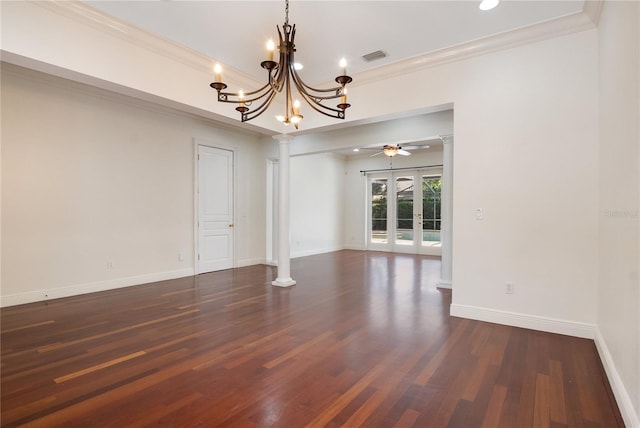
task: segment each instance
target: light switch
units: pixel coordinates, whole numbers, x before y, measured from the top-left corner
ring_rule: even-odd
[[[477,208],[475,211],[475,219],[478,220],[483,220],[484,218],[484,214],[482,209],[481,208]]]

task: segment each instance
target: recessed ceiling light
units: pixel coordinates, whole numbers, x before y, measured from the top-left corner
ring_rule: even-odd
[[[358,148],[354,148],[353,151],[355,152],[359,152],[360,149]]]
[[[479,9],[484,10],[482,11],[490,10],[494,8],[499,5],[500,0],[482,0],[480,4],[479,5]]]

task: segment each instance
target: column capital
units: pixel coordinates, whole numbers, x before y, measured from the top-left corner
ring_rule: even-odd
[[[444,146],[445,145],[452,144],[453,142],[453,135],[446,135],[444,136],[440,135],[440,138]]]
[[[279,135],[275,135],[271,138],[280,142],[288,142],[294,139],[295,137],[289,134],[277,134]]]

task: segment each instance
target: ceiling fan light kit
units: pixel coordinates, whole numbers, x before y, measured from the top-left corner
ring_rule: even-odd
[[[411,153],[405,150],[400,146],[396,145],[385,145],[383,148],[383,152],[386,156],[391,157],[395,156],[399,154],[400,155],[406,156],[411,155]]]
[[[223,92],[228,87],[222,80],[222,71],[219,63],[214,67],[215,81],[209,85],[217,91],[218,101],[237,104],[236,110],[240,113],[242,122],[249,121],[259,116],[267,110],[278,93],[285,91],[285,108],[284,115],[275,116],[278,120],[287,125],[291,123],[297,128],[303,117],[300,111],[300,102],[292,98],[292,87],[293,85],[301,97],[313,110],[330,117],[340,119],[345,119],[345,110],[351,106],[347,101],[347,92],[346,85],[353,80],[346,72],[346,61],[344,57],[340,62],[341,74],[334,79],[339,86],[323,89],[313,88],[305,83],[298,74],[298,68],[294,60],[295,46],[294,42],[296,27],[288,24],[289,0],[285,0],[285,20],[281,30],[277,26],[279,41],[279,62],[274,61],[275,44],[270,40],[267,45],[267,59],[259,65],[268,72],[268,82],[262,87],[252,92]],[[331,100],[340,100],[334,107],[328,105]]]

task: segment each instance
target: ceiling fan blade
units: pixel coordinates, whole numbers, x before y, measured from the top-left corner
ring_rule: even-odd
[[[377,156],[383,153],[382,151],[378,151],[378,152],[370,156],[371,157]]]
[[[403,149],[399,149],[398,148],[397,153],[401,155],[407,156],[411,155],[411,153]]]
[[[428,145],[412,145],[410,146],[402,146],[403,149],[412,150],[423,149],[427,149],[431,147]]]

